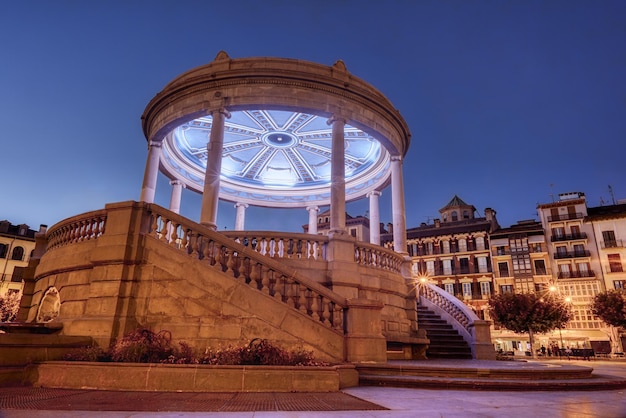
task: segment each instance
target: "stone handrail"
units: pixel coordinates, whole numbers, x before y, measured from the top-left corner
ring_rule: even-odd
[[[326,260],[326,255],[325,251],[328,243],[328,237],[321,235],[317,235],[298,233],[286,233],[270,231],[223,231],[222,234],[251,249],[263,255],[276,259],[286,258],[287,259],[303,259]]]
[[[328,327],[340,332],[344,332],[344,317],[347,305],[346,300],[319,284],[299,277],[295,270],[290,270],[279,262],[262,254],[255,248],[241,244],[219,232],[212,231],[181,216],[154,204],[149,204],[147,211],[150,218],[148,229],[145,233],[178,250],[187,256],[230,276],[284,303]]]
[[[391,271],[395,273],[401,273],[401,268],[404,261],[403,256],[391,250],[378,245],[362,242],[357,242],[355,245],[355,256],[354,260],[358,265],[370,268],[374,268]]]
[[[420,304],[429,308],[446,320],[465,340],[471,348],[473,358],[485,360],[495,360],[495,349],[491,341],[490,328],[490,321],[481,320],[469,307],[455,297],[439,287],[430,283],[420,283],[418,286]]]
[[[47,237],[47,250],[83,241],[96,239],[105,233],[107,214],[106,210],[99,210],[82,214],[65,220],[58,223],[48,230]]]
[[[465,304],[452,295],[437,286],[430,283],[418,285],[420,299],[423,297],[445,312],[459,324],[469,333],[471,333],[470,326],[474,321],[480,319]]]

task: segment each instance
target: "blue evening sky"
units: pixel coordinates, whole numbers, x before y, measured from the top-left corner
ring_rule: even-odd
[[[558,193],[580,191],[586,194],[589,206],[612,203],[610,185],[616,199],[626,198],[626,1],[441,0],[437,1],[286,0],[122,1],[7,0],[0,4],[0,159],[3,180],[0,195],[0,218],[38,228],[39,224],[52,225],[65,218],[104,207],[106,203],[139,199],[147,152],[139,118],[149,100],[171,80],[191,68],[208,63],[223,49],[233,58],[272,56],[309,60],[330,66],[341,58],[350,72],[381,90],[404,116],[412,133],[411,146],[403,167],[408,228],[438,216],[438,212],[455,194],[476,207],[481,217],[486,206],[495,209],[501,226],[536,217],[536,204],[550,202]],[[308,219],[305,209],[272,211],[248,208],[245,229],[299,231]],[[195,220],[199,219],[199,195],[184,191],[181,213]],[[235,209],[231,203],[221,204],[217,218],[221,229],[233,229]],[[170,191],[166,179],[160,178],[155,202],[168,207]],[[391,222],[390,189],[385,189],[381,201],[381,222]],[[366,200],[347,205],[350,215],[363,215],[368,207]]]

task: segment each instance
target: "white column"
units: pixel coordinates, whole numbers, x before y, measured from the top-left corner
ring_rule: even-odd
[[[318,226],[317,217],[319,211],[319,207],[315,206],[314,206],[305,207],[309,214],[308,229],[308,233],[310,234],[317,235],[318,231],[317,224]]]
[[[220,181],[223,146],[224,127],[225,117],[231,116],[225,109],[221,109],[211,112],[212,120],[212,124],[209,141],[207,145],[207,165],[205,175],[204,188],[202,198],[202,204],[200,218],[200,223],[208,227],[213,230],[217,230],[217,216],[219,197]]]
[[[153,203],[156,189],[160,157],[163,143],[151,140],[149,144],[147,161],[145,169],[140,198],[140,201],[149,203]]]
[[[369,204],[370,226],[370,243],[380,245],[380,221],[379,202],[379,198],[382,193],[376,190],[368,193],[366,197],[369,197]]]
[[[244,230],[245,226],[245,210],[250,205],[243,203],[236,203],[234,206],[236,209],[235,230],[240,231]]]
[[[407,253],[406,242],[406,223],[405,206],[403,186],[402,165],[402,157],[398,156],[391,156],[391,169],[392,213],[394,251],[404,254]]]
[[[170,201],[169,210],[176,213],[180,213],[180,209],[182,196],[182,190],[184,187],[183,183],[179,180],[170,180],[170,184],[172,187],[172,191]]]
[[[345,187],[345,141],[344,128],[346,121],[334,115],[327,123],[332,124],[331,168],[330,227],[330,232],[341,233],[346,233],[346,216]]]

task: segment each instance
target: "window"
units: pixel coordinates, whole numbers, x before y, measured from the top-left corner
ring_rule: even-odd
[[[626,280],[616,280],[612,283],[614,283],[614,288],[617,290],[626,290]]]
[[[480,273],[484,273],[489,272],[487,257],[477,257],[478,265],[478,270]]]
[[[501,293],[513,293],[513,286],[511,285],[501,285],[500,288]]]
[[[602,234],[605,248],[612,248],[617,247],[617,242],[616,240],[614,231],[610,230],[606,231],[602,231]]]
[[[475,239],[476,249],[479,250],[484,250],[485,248],[485,244],[484,237],[476,237]]]
[[[434,253],[433,248],[433,243],[431,242],[426,242],[424,245],[425,255],[431,255]]]
[[[573,225],[572,227],[571,225],[571,233],[574,238],[580,237],[581,235],[580,228],[581,227],[577,225]]]
[[[444,254],[450,253],[450,242],[446,240],[447,241],[442,241],[442,250]]]
[[[451,260],[443,260],[443,274],[449,275],[452,274],[452,269]]]
[[[506,255],[506,247],[504,246],[498,246],[497,248],[496,246],[497,255],[499,256]]]
[[[459,259],[460,273],[462,274],[466,274],[470,273],[469,260],[468,258],[461,258]]]
[[[559,278],[570,278],[571,276],[571,272],[570,265],[568,264],[561,264],[558,266],[559,270]]]
[[[564,232],[564,228],[562,227],[557,227],[552,229],[552,235],[556,238],[563,238],[565,234]]]
[[[502,277],[509,277],[509,272],[508,263],[506,262],[499,262],[498,265],[499,276]]]
[[[417,263],[413,263],[411,268],[412,272],[412,273],[417,274],[419,273],[419,264]]]
[[[13,249],[13,250],[11,258],[13,260],[23,260],[24,256],[24,251],[23,247],[19,246],[18,246]]]
[[[472,283],[470,282],[466,282],[468,283],[462,283],[462,287],[463,295],[464,299],[471,299],[472,297]]]
[[[560,257],[565,257],[567,254],[567,250],[566,246],[559,246],[555,249],[557,250],[557,255]]]
[[[357,232],[356,228],[351,228],[350,230],[350,234],[352,237],[356,237],[357,236]]]
[[[576,256],[583,256],[587,253],[585,253],[584,245],[580,244],[575,244],[574,247],[574,251]]]
[[[428,274],[432,276],[436,275],[434,263],[434,261],[426,261],[426,269]]]
[[[620,254],[608,254],[609,267],[609,271],[612,272],[623,272],[623,268],[621,260]]]
[[[0,244],[0,258],[6,258],[8,246],[5,244]]]
[[[547,273],[546,267],[545,264],[545,260],[534,260],[535,274],[538,275],[546,275]]]
[[[460,252],[466,252],[467,250],[467,243],[466,239],[459,239],[458,242],[458,247]]]
[[[464,210],[463,213],[463,219],[468,219],[470,218],[469,213],[467,210]]]
[[[456,211],[452,211],[451,215],[452,221],[457,221],[458,219],[458,215]]]
[[[483,297],[489,297],[491,293],[491,283],[489,282],[480,282],[481,293]]]
[[[444,290],[450,294],[454,295],[454,283],[445,283],[444,286]]]

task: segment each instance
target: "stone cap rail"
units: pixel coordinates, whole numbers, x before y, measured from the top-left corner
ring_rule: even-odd
[[[203,263],[208,267],[215,269],[247,284],[265,294],[285,303],[304,314],[339,332],[344,332],[344,320],[347,303],[346,299],[317,283],[300,276],[295,269],[290,269],[278,261],[260,253],[255,249],[237,242],[220,232],[213,231],[155,204],[146,204],[147,209],[146,214],[149,219],[149,225],[144,226],[146,234],[155,238],[190,257]]]

